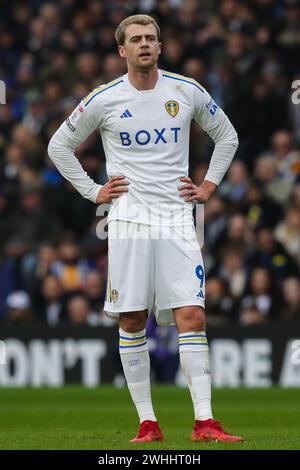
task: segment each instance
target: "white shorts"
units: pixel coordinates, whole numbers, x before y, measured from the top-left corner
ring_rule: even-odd
[[[106,296],[104,310],[108,316],[118,318],[120,313],[144,310],[154,310],[158,324],[170,324],[174,323],[172,308],[187,306],[204,306],[205,277],[202,256],[196,235],[194,226],[174,227],[155,227],[132,222],[118,221],[111,221],[108,225],[108,272]]]

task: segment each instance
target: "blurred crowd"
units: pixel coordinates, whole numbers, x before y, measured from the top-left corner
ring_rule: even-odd
[[[160,68],[192,77],[204,85],[231,119],[239,135],[240,144],[237,155],[217,193],[206,205],[204,258],[207,272],[206,295],[208,325],[226,325],[233,321],[242,325],[261,324],[276,320],[288,321],[300,318],[300,104],[294,104],[292,83],[300,77],[300,2],[296,0],[105,0],[1,1],[0,28],[0,79],[6,83],[6,105],[0,105],[0,323],[8,325],[43,323],[54,326],[60,323],[98,325],[111,325],[112,321],[102,315],[106,284],[107,244],[96,236],[96,228],[100,219],[96,214],[96,206],[82,198],[60,175],[47,156],[47,145],[54,132],[84,96],[97,85],[108,82],[126,72],[124,62],[118,57],[114,35],[115,28],[124,17],[141,12],[153,15],[161,26],[163,47],[159,62]],[[105,159],[99,135],[95,132],[75,152],[85,169],[100,185],[106,182]],[[200,185],[206,172],[213,146],[211,140],[194,124],[191,131],[190,162],[193,181]]]

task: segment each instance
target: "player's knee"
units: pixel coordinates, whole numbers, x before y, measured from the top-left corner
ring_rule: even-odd
[[[205,319],[199,318],[197,319],[195,318],[189,321],[186,321],[183,327],[186,333],[187,332],[198,331],[202,331],[206,329]]]
[[[119,326],[125,331],[129,333],[134,333],[142,330],[145,328],[147,319],[147,314],[144,312],[135,312],[131,313],[121,314],[119,322]]]
[[[177,326],[180,333],[195,331],[201,331],[206,329],[205,314],[204,309],[200,307],[196,306],[194,307],[190,307],[182,309],[182,311],[174,312]]]

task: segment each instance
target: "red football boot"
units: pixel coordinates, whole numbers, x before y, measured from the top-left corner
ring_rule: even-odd
[[[225,432],[223,428],[221,423],[213,419],[209,419],[204,421],[195,421],[194,429],[192,435],[192,441],[204,441],[227,442],[239,442],[243,441],[243,438],[236,436],[230,435],[229,433]]]
[[[140,425],[139,431],[137,435],[134,439],[130,440],[131,443],[139,443],[157,441],[162,441],[163,439],[163,435],[159,427],[158,422],[154,421],[146,420],[147,421],[143,421]]]

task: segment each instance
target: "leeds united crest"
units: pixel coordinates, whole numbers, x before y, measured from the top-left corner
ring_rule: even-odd
[[[172,101],[172,100],[165,103],[165,107],[167,111],[170,116],[174,117],[178,114],[179,110],[179,103],[176,101]]]

